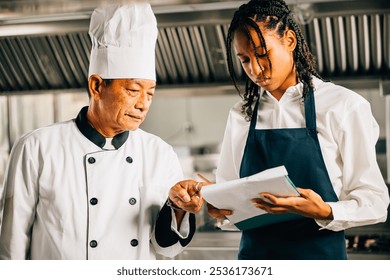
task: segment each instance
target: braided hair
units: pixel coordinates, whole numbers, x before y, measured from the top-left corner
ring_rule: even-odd
[[[247,120],[250,120],[252,115],[252,105],[255,99],[259,97],[259,86],[257,85],[247,77],[245,87],[245,92],[242,94],[237,84],[237,79],[234,72],[232,52],[232,43],[235,31],[239,30],[245,32],[254,47],[256,46],[250,34],[249,28],[253,28],[257,34],[262,45],[265,49],[269,64],[270,70],[272,74],[272,64],[269,58],[267,49],[264,38],[260,29],[256,23],[261,22],[267,30],[275,30],[281,38],[285,31],[290,29],[295,32],[297,39],[297,44],[293,54],[296,70],[297,77],[303,84],[303,98],[305,98],[309,90],[313,88],[312,79],[313,75],[321,79],[315,68],[315,61],[314,57],[310,51],[300,29],[297,24],[290,10],[284,0],[252,0],[245,4],[241,5],[234,15],[229,27],[227,35],[227,61],[229,73],[235,87],[242,99],[243,103],[241,110]],[[260,68],[261,66],[257,54],[255,53],[256,58]]]

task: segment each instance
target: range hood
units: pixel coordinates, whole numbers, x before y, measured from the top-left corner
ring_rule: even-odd
[[[12,15],[12,2],[0,2],[0,94],[15,94],[59,90],[63,91],[84,90],[86,86],[91,44],[88,34],[89,18],[93,9],[88,6],[77,11],[58,13],[40,13],[29,16],[25,13]],[[358,79],[366,78],[387,79],[390,75],[390,0],[362,1],[306,1],[303,5],[296,1],[287,1],[302,20],[301,26],[310,48],[316,57],[319,73],[327,78]],[[159,87],[193,87],[209,85],[230,85],[226,62],[226,50],[225,41],[229,23],[236,8],[247,1],[189,1],[185,4],[175,3],[180,1],[165,1],[164,5],[158,3],[164,1],[150,1],[157,17],[159,32],[156,50],[157,79]],[[243,73],[237,59],[235,63],[237,73]]]

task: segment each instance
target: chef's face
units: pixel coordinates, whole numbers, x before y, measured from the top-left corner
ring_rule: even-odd
[[[295,33],[291,30],[287,30],[281,38],[275,31],[265,29],[262,23],[257,23],[263,35],[266,47],[263,46],[259,37],[253,28],[249,28],[249,32],[252,40],[243,29],[237,29],[234,35],[233,44],[239,59],[246,74],[254,83],[270,92],[276,97],[280,97],[285,91],[289,87],[297,83],[294,65],[293,52],[296,45],[296,38]],[[270,63],[272,63],[272,70]]]
[[[114,79],[108,82],[97,76],[96,79],[101,79],[100,84],[96,93],[91,95],[91,104],[90,108],[95,116],[92,125],[106,137],[110,137],[127,130],[136,130],[145,119],[150,106],[152,102],[152,98],[155,92],[156,82],[151,80],[141,79]]]

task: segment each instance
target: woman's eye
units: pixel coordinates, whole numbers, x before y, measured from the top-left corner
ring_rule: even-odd
[[[263,54],[257,53],[256,52],[256,56],[259,58],[265,58],[267,55],[267,53],[261,53]]]

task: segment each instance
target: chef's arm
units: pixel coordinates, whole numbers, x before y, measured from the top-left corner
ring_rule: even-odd
[[[168,257],[173,257],[182,251],[191,241],[196,229],[195,222],[195,216],[193,213],[185,212],[184,213],[181,221],[180,230],[177,223],[175,211],[169,204],[170,203],[165,203],[160,212],[156,222],[155,229],[152,241],[156,245],[155,248],[158,253]]]
[[[204,183],[193,181],[195,180],[185,180],[179,182],[172,187],[169,192],[169,197],[167,203],[174,211],[178,228],[180,228],[181,223],[184,217],[186,212],[195,213],[199,212],[201,210],[204,201],[200,192],[201,187]]]
[[[180,227],[184,217],[186,213],[186,211],[182,209],[181,209],[174,205],[170,199],[168,199],[167,204],[172,210],[173,208],[173,212],[175,216],[177,227],[178,230],[180,230]]]
[[[38,182],[38,167],[34,159],[39,158],[32,155],[32,148],[25,143],[24,138],[15,143],[11,153],[3,186],[0,189],[0,215],[2,215],[2,220],[0,217],[0,260],[13,259],[29,259],[31,232],[32,225],[35,217],[36,205],[38,201],[38,194],[36,182]]]
[[[203,203],[203,199],[199,191],[201,186],[196,181],[190,180],[185,180],[174,185],[169,192],[169,197],[160,211],[156,224],[152,240],[157,253],[161,254],[167,257],[173,257],[183,251],[184,249],[191,241],[196,229],[195,222],[195,213],[201,210]]]

